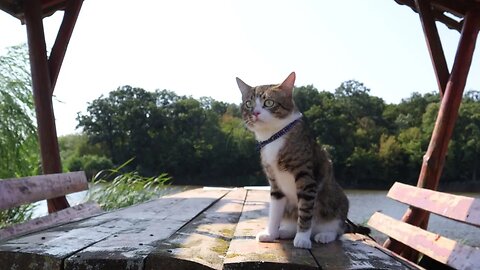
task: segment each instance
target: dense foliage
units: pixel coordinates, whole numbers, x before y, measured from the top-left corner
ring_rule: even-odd
[[[161,172],[166,172],[175,179],[175,183],[211,184],[235,185],[246,183],[244,179],[252,176],[252,172],[246,173],[246,168],[258,174],[259,167],[257,154],[253,151],[255,142],[252,135],[242,128],[242,124],[238,117],[239,113],[238,107],[213,100],[209,98],[195,99],[178,95],[167,90],[151,92],[138,88],[124,86],[110,93],[108,97],[101,97],[93,101],[88,108],[88,114],[78,116],[79,125],[89,139],[89,143],[99,145],[105,155],[115,164],[120,164],[133,157],[135,158],[128,167],[146,176],[157,175]],[[223,181],[228,178],[230,182]]]
[[[241,119],[239,106],[204,98],[197,99],[177,95],[173,92],[165,90],[151,92],[128,86],[124,86],[91,102],[85,114],[78,116],[79,126],[85,131],[79,138],[83,145],[83,154],[103,155],[114,164],[120,164],[131,158],[135,158],[130,167],[143,175],[150,176],[165,172],[172,176],[174,184],[188,184],[234,186],[257,184],[266,184],[261,169],[253,135],[245,129]],[[439,95],[434,93],[422,94],[415,93],[398,104],[387,104],[380,98],[370,95],[370,90],[359,81],[345,81],[334,92],[320,91],[310,85],[295,88],[294,99],[309,123],[313,134],[331,153],[335,166],[336,176],[345,187],[358,188],[387,188],[393,181],[416,182],[422,158],[429,142],[439,105]],[[442,183],[478,181],[477,167],[480,150],[480,104],[477,91],[468,91],[461,109],[458,123],[451,143]]]
[[[38,165],[38,153],[36,131],[36,127],[34,123],[34,108],[29,69],[28,62],[28,53],[27,48],[24,44],[23,46],[17,46],[9,47],[5,56],[0,56],[0,179],[5,178],[23,176],[29,175],[33,173]]]
[[[35,174],[38,167],[38,147],[36,133],[36,128],[34,124],[34,109],[29,69],[28,64],[28,54],[26,45],[21,45],[7,48],[7,52],[4,56],[0,56],[0,179],[26,176]],[[29,218],[32,214],[32,205],[25,205],[12,209],[0,211],[0,227],[13,223],[20,222]]]

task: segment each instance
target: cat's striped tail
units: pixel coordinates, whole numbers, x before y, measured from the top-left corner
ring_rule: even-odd
[[[345,233],[356,233],[365,235],[370,237],[371,229],[367,227],[356,224],[347,218],[345,221]]]

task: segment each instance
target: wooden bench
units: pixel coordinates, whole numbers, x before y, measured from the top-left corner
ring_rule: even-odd
[[[368,225],[377,230],[425,255],[442,264],[458,269],[480,269],[480,248],[466,245],[420,228],[397,220],[378,212],[368,220]],[[419,188],[397,182],[392,186],[387,195],[388,197],[411,206],[463,223],[478,227],[480,227],[480,200],[464,196],[461,196]]]
[[[78,172],[74,172],[44,175],[0,180],[0,210],[8,209],[30,203],[58,197],[88,189],[88,184],[87,179],[83,170]],[[0,241],[5,240],[20,235],[29,233],[53,226],[54,225],[63,224],[75,220],[84,218],[102,212],[99,206],[95,203],[89,202],[64,209],[60,211],[41,217],[30,220],[20,224],[16,224],[0,229]]]

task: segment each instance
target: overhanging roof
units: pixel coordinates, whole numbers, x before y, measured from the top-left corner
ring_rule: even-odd
[[[24,4],[26,0],[0,0],[0,9],[19,19],[23,24],[24,18]],[[46,17],[52,15],[55,11],[60,10],[64,10],[68,0],[40,0],[40,3],[42,11],[42,17]]]
[[[431,6],[433,15],[435,20],[445,24],[448,28],[458,30],[456,31],[461,31],[463,23],[463,19],[468,11],[473,9],[480,8],[480,0],[421,0],[419,1],[429,2]],[[394,0],[399,4],[408,6],[418,13],[418,8],[415,0]]]

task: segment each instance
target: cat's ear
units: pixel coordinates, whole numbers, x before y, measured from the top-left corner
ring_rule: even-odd
[[[283,90],[290,91],[290,93],[293,89],[296,77],[295,72],[292,72],[282,83],[280,86],[281,89]]]
[[[252,87],[247,84],[241,80],[241,79],[237,77],[236,79],[237,83],[238,86],[242,94],[242,97],[246,96],[251,89]]]

